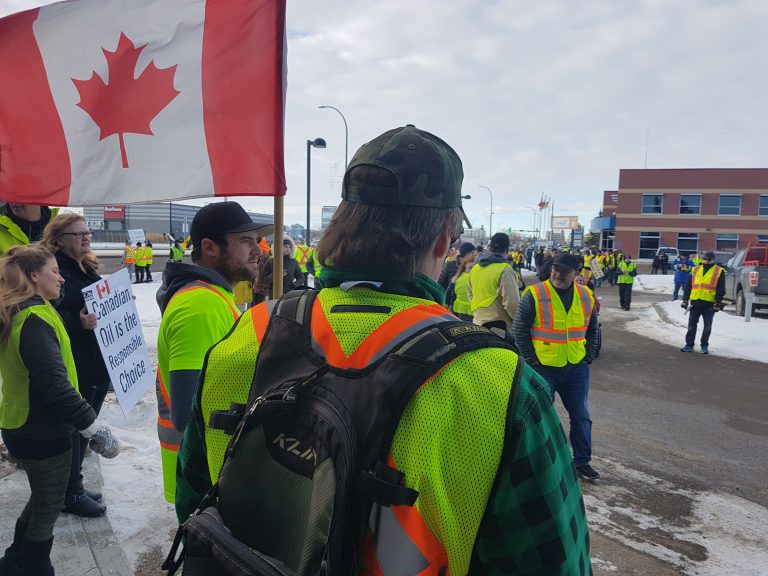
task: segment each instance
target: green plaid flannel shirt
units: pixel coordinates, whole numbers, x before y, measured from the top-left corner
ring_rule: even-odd
[[[524,576],[585,576],[591,574],[589,534],[583,498],[568,444],[545,381],[526,363],[517,388],[513,391],[508,417],[507,436],[499,470],[476,540],[470,574],[488,576],[505,575]]]

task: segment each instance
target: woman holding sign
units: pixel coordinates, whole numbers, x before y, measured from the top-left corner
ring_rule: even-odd
[[[32,494],[16,523],[13,542],[0,560],[0,574],[53,574],[50,559],[54,525],[63,505],[71,468],[72,432],[89,438],[92,450],[110,459],[118,454],[121,446],[107,427],[95,425],[96,413],[78,392],[78,381],[69,338],[59,315],[48,301],[57,298],[64,282],[54,256],[42,246],[13,247],[0,262],[0,425],[3,440],[9,452],[25,469]]]
[[[53,303],[62,319],[71,343],[81,393],[98,415],[109,387],[110,379],[100,351],[95,332],[96,324],[96,314],[87,314],[82,289],[102,279],[97,272],[98,264],[91,248],[91,234],[83,217],[74,213],[63,213],[46,227],[41,243],[55,255],[61,274],[65,281],[62,297]],[[85,517],[100,516],[106,512],[106,506],[101,503],[102,494],[84,489],[81,468],[88,442],[75,433],[72,439],[72,469],[63,511]]]

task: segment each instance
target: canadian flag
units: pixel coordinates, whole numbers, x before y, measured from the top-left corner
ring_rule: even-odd
[[[285,0],[70,0],[0,18],[0,198],[11,202],[63,206],[122,204],[210,196],[283,195],[286,189],[283,159],[283,126],[285,83]]]

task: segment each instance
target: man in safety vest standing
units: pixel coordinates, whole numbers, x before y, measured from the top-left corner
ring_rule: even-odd
[[[509,236],[504,233],[497,233],[492,236],[488,250],[481,253],[470,273],[468,291],[474,323],[489,328],[503,337],[512,329],[513,320],[520,300],[519,281],[517,273],[512,267],[507,259],[510,242]]]
[[[634,278],[637,274],[637,264],[633,262],[630,255],[624,255],[622,261],[617,265],[618,277],[617,281],[619,290],[620,307],[626,311],[630,311],[632,296],[632,290]]]
[[[723,298],[725,294],[725,277],[722,267],[714,263],[715,252],[708,251],[703,254],[703,264],[695,267],[685,285],[682,306],[687,309],[690,301],[689,319],[685,345],[680,351],[685,352],[693,352],[699,318],[703,318],[703,329],[700,342],[702,353],[709,354],[709,337],[711,332],[714,314],[724,308]]]
[[[523,295],[515,320],[515,342],[524,358],[548,381],[553,400],[555,392],[559,394],[570,420],[570,438],[576,470],[579,476],[590,481],[596,481],[601,477],[590,465],[592,450],[591,429],[592,423],[588,406],[590,370],[589,365],[595,357],[598,339],[598,323],[594,297],[590,289],[573,282],[582,266],[581,259],[575,255],[564,253],[558,255],[553,262],[550,280],[529,287]]]
[[[135,284],[141,283],[145,282],[145,249],[142,242],[137,242],[134,256],[135,280]]]
[[[415,506],[392,506],[393,512],[372,515],[367,537],[354,533],[344,544],[350,552],[358,539],[365,551],[360,556],[360,574],[588,574],[590,570],[588,532],[581,495],[562,430],[544,382],[511,349],[485,346],[463,353],[431,375],[409,399],[389,450],[393,466],[403,474],[402,484],[419,493]],[[320,289],[311,312],[312,344],[307,339],[307,352],[340,369],[365,369],[415,331],[450,321],[460,333],[490,336],[484,329],[461,323],[441,305],[444,292],[436,281],[450,247],[460,237],[464,216],[461,204],[462,164],[456,152],[440,138],[409,125],[386,132],[365,145],[352,157],[343,180],[342,201],[315,252],[323,267],[319,275]],[[268,302],[249,309],[229,334],[211,349],[179,455],[177,517],[185,519],[218,476],[231,433],[212,424],[211,415],[247,401],[261,344],[275,333],[265,333],[270,317]],[[328,456],[321,455],[307,465],[306,478],[323,469]],[[270,509],[281,510],[279,494],[253,493],[252,497],[279,504]],[[283,561],[295,566],[305,543],[298,542],[296,551]],[[268,516],[252,520],[276,527]],[[281,532],[274,537],[285,540],[294,536]],[[358,400],[364,404],[368,397],[363,389]],[[303,524],[291,532],[304,534]],[[284,497],[291,498],[291,489],[286,486]]]
[[[158,435],[160,440],[164,483],[164,494],[167,501],[173,503],[175,498],[175,478],[178,447],[189,416],[205,354],[210,347],[228,332],[241,313],[235,304],[232,286],[237,282],[251,280],[256,275],[262,253],[256,239],[265,232],[264,226],[254,223],[243,208],[236,202],[209,203],[195,214],[190,232],[193,249],[191,254],[192,264],[180,262],[168,262],[163,272],[163,281],[156,296],[162,315],[158,336],[158,370],[156,387],[158,407]]]

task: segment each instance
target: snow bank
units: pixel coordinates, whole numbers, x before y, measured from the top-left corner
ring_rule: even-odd
[[[768,363],[768,319],[753,317],[750,322],[729,312],[724,311],[716,313],[713,323],[712,334],[710,338],[710,354],[757,361]],[[626,324],[627,329],[643,336],[677,347],[683,347],[689,317],[680,306],[680,302],[667,301],[653,304],[650,308],[637,309],[637,319]],[[645,291],[671,294],[673,283],[671,276],[655,275],[643,275],[637,277],[639,287]],[[697,336],[697,346],[703,327],[703,322],[700,320]]]

